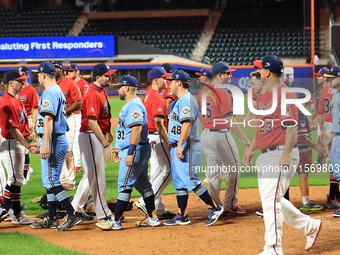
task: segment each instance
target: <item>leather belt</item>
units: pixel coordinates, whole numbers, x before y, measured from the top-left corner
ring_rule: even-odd
[[[169,145],[173,148],[177,147],[178,143],[172,143]]]
[[[266,149],[264,149],[263,148],[262,153],[265,153],[271,151],[278,150],[282,150],[284,149],[284,145],[278,145],[270,147]],[[297,148],[297,144],[296,145],[295,143],[294,148]]]
[[[156,131],[154,132],[148,132],[148,134],[152,134],[157,135],[160,133]]]
[[[229,132],[229,129],[227,128],[223,128],[225,129],[207,129],[211,132],[217,132],[221,133],[225,132]]]
[[[339,136],[340,134],[340,133],[334,133],[334,136]]]

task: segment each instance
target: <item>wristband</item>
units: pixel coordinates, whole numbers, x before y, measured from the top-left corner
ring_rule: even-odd
[[[109,143],[106,145],[102,147],[106,148],[110,146],[110,143]]]
[[[128,150],[127,154],[128,156],[133,155],[136,149],[137,145],[131,144],[129,144]]]

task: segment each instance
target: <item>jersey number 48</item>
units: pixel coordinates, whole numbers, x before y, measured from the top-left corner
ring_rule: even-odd
[[[181,126],[173,126],[172,130],[171,128],[171,133],[175,135],[182,133],[181,132]]]

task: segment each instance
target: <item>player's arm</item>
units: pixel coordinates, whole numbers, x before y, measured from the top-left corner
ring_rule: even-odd
[[[246,149],[243,156],[243,161],[246,166],[251,166],[252,164],[252,159],[254,155],[254,153],[256,149],[256,134],[250,144]]]
[[[29,127],[34,129],[32,130],[35,130],[37,117],[38,113],[38,107],[34,108],[32,108],[32,127]]]
[[[140,139],[142,129],[142,125],[134,125],[131,130],[130,137],[130,144],[128,150],[128,152],[126,158],[126,166],[131,167],[133,166],[133,162],[135,151]]]
[[[187,141],[191,130],[191,121],[189,120],[185,120],[187,121],[182,122],[181,132],[180,133],[180,137],[177,145],[176,156],[180,159],[184,159],[184,155],[182,153],[182,148],[183,144]]]
[[[334,137],[334,133],[331,133],[328,139],[328,143],[327,146],[329,147],[326,147],[330,153],[331,149],[332,143]]]
[[[53,128],[54,115],[46,113],[45,112],[44,118],[43,135],[43,139],[42,146],[40,154],[42,159],[46,159],[50,157],[51,153],[49,142],[52,134]]]
[[[82,106],[82,100],[77,100],[79,101],[74,101],[72,105],[66,109],[66,114],[69,115],[75,111],[79,110]]]
[[[106,160],[110,161],[112,158],[113,147],[110,143],[105,137],[100,127],[97,122],[97,118],[94,116],[88,116],[88,120],[89,126],[97,138],[103,146],[104,150],[104,155]]]
[[[15,137],[16,140],[20,143],[26,148],[28,149],[30,153],[31,153],[37,154],[39,152],[38,147],[39,149],[39,144],[37,143],[31,145],[23,136],[21,132],[19,131],[17,127],[15,127],[11,126],[10,129],[11,134]]]
[[[250,142],[246,136],[237,123],[236,119],[232,116],[228,116],[230,117],[226,117],[226,119],[228,122],[229,123],[233,123],[229,125],[230,130],[240,138],[245,146],[248,147],[250,144]]]
[[[280,165],[284,167],[290,167],[290,156],[296,142],[297,136],[297,131],[298,127],[293,124],[291,125],[288,124],[288,122],[285,122],[285,125],[289,127],[286,128],[285,141],[283,153],[283,154],[280,160]]]
[[[168,138],[168,134],[164,126],[164,117],[162,116],[155,116],[154,121],[155,121],[155,125],[158,133],[159,133],[160,137],[166,144],[170,144]]]
[[[312,142],[311,140],[306,137],[301,137],[303,138],[299,138],[299,142],[304,144],[309,147],[315,150],[319,153],[321,154],[325,154],[326,152],[326,150],[321,146]]]

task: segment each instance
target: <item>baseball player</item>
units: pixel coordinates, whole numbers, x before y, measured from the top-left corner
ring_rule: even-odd
[[[167,123],[164,123],[166,108],[166,102],[160,92],[167,87],[167,82],[165,78],[171,76],[171,73],[166,73],[162,67],[153,67],[148,74],[148,78],[151,82],[152,89],[150,89],[144,98],[144,104],[147,112],[148,120],[148,137],[151,145],[150,170],[150,180],[155,197],[155,202],[156,212],[160,220],[161,219],[171,219],[176,215],[168,210],[162,200],[162,193],[171,181],[171,175],[169,157],[169,149],[168,151],[169,144],[167,130]],[[147,210],[142,197],[136,202],[136,206],[146,214],[146,220],[148,220]]]
[[[323,146],[327,151],[327,144],[329,143],[328,139],[331,132],[332,124],[332,120],[331,103],[333,96],[337,91],[337,89],[333,88],[332,84],[330,84],[332,78],[336,77],[331,71],[330,74],[325,74],[324,77],[328,78],[327,81],[329,85],[323,88],[320,97],[318,105],[318,109],[317,114],[318,122],[321,128],[320,136],[320,140]],[[333,172],[330,170],[330,186],[329,193],[327,197],[327,208],[340,208],[339,181],[333,176]]]
[[[113,136],[111,128],[111,117],[110,106],[107,94],[105,90],[110,84],[112,74],[118,70],[112,70],[105,64],[97,64],[92,68],[93,82],[89,87],[88,93],[86,93],[83,100],[82,115],[82,121],[80,130],[79,141],[80,148],[84,169],[84,174],[80,182],[76,193],[72,201],[73,207],[80,213],[88,199],[90,191],[92,191],[97,220],[101,221],[111,220],[112,211],[107,207],[106,194],[106,180],[104,160],[104,156],[110,160],[113,152],[113,148],[111,144],[113,140]]]
[[[25,107],[27,115],[28,115],[29,126],[31,133],[36,125],[37,111],[39,98],[36,89],[27,82],[27,79],[26,79],[24,80],[25,84],[22,91],[19,92],[19,97],[23,103]],[[33,170],[29,165],[30,161],[28,150],[25,151],[25,155],[24,174],[25,180],[24,184],[26,184],[29,180]],[[25,66],[19,66],[18,70],[22,72],[27,76],[29,76],[29,69]],[[32,117],[31,119],[31,115],[32,113]]]
[[[7,212],[12,208],[13,212],[10,213],[13,224],[29,224],[35,221],[27,216],[21,210],[20,202],[21,198],[21,186],[23,185],[24,179],[23,171],[25,154],[25,148],[29,150],[30,153],[39,153],[39,147],[38,143],[30,145],[24,137],[29,135],[28,119],[25,108],[19,97],[19,92],[22,91],[24,84],[24,80],[29,76],[25,76],[22,72],[17,69],[7,71],[5,79],[8,84],[8,88],[3,97],[0,107],[0,126],[1,134],[5,140],[1,143],[0,150],[0,157],[2,160],[7,171],[8,180],[5,188],[4,195],[5,200],[4,207]]]
[[[198,109],[197,101],[188,90],[190,86],[190,75],[182,70],[176,70],[169,79],[171,80],[171,92],[179,98],[172,104],[170,115],[168,131],[169,139],[171,146],[170,156],[172,176],[176,193],[178,208],[178,212],[175,217],[162,223],[167,226],[180,225],[186,225],[190,224],[187,208],[188,192],[193,190],[200,199],[205,202],[208,207],[208,218],[204,225],[209,226],[215,223],[223,212],[223,207],[215,203],[198,177],[196,168],[201,166],[202,152],[199,136]]]
[[[67,139],[69,144],[69,148],[66,155],[65,163],[64,163],[60,177],[60,180],[65,189],[70,190],[75,189],[75,176],[74,157],[73,153],[75,141],[75,138],[78,133],[76,123],[77,123],[77,119],[81,118],[80,110],[82,103],[82,98],[79,87],[75,81],[68,77],[63,77],[63,68],[62,64],[58,61],[51,62],[56,68],[56,79],[57,83],[60,87],[65,96],[66,100],[66,110],[67,122],[70,129],[66,134]]]
[[[40,153],[42,169],[42,182],[47,191],[47,198],[49,206],[48,216],[42,220],[31,224],[31,227],[36,229],[49,228],[55,228],[59,231],[64,231],[81,222],[82,218],[80,214],[75,211],[71,204],[66,192],[60,182],[60,174],[63,162],[65,158],[68,147],[68,142],[65,133],[69,130],[66,118],[66,100],[61,89],[56,83],[56,69],[54,65],[43,61],[35,72],[38,72],[38,82],[46,89],[42,95],[39,104],[39,109],[36,130],[37,134],[42,138],[40,141],[41,149]],[[56,216],[56,205],[57,199],[62,205],[66,209],[67,215],[60,226]]]
[[[331,147],[330,151],[331,155],[333,175],[339,182],[340,178],[340,141],[340,122],[339,124],[340,116],[340,94],[339,90],[340,86],[340,66],[334,66],[331,71],[332,79],[331,84],[333,88],[337,90],[332,99],[331,106],[333,119],[331,133],[329,140],[330,140],[328,146]],[[340,218],[340,209],[339,209],[331,215],[335,216],[333,217]]]
[[[206,103],[207,115],[201,115],[202,129],[201,140],[204,154],[206,155],[207,169],[206,177],[208,178],[208,191],[213,200],[224,207],[225,212],[241,214],[245,214],[246,211],[237,205],[238,182],[240,177],[240,162],[239,155],[236,143],[230,132],[232,131],[241,139],[245,146],[249,146],[250,142],[237,124],[233,116],[232,101],[232,95],[222,88],[215,88],[215,84],[229,84],[232,77],[231,73],[237,69],[230,69],[229,65],[225,62],[219,62],[213,66],[212,70],[207,68],[202,68],[200,72],[195,74],[200,75],[200,81],[204,86],[204,91],[200,90],[198,96],[198,104],[201,110],[203,101],[202,100],[203,94],[206,98]],[[222,203],[219,196],[221,187],[221,179],[227,177],[225,197]],[[214,102],[218,96],[224,100],[221,102]],[[224,167],[229,167],[229,172],[223,171]],[[208,77],[212,80],[207,80]],[[234,124],[229,125],[231,122]]]
[[[172,103],[178,98],[173,94],[171,89],[170,87],[171,81],[168,81],[166,88],[165,90],[164,88],[164,96],[166,99],[166,113],[168,114],[170,111]],[[164,63],[161,67],[165,70],[166,73],[173,73],[173,69],[172,65],[168,63]]]
[[[257,158],[256,163],[258,175],[258,183],[264,216],[265,228],[265,243],[262,254],[283,254],[282,247],[282,221],[297,229],[306,236],[306,241],[305,250],[308,251],[312,248],[320,231],[322,224],[320,220],[312,219],[308,216],[303,214],[290,202],[283,197],[294,175],[296,167],[299,161],[299,152],[296,144],[298,116],[297,107],[293,104],[281,106],[281,90],[287,86],[282,82],[283,65],[282,61],[277,57],[272,55],[268,55],[261,60],[255,60],[255,66],[258,66],[262,81],[266,86],[268,90],[259,97],[257,103],[258,109],[266,110],[271,108],[272,104],[273,89],[277,89],[277,100],[278,106],[272,114],[266,115],[260,115],[256,118],[263,124],[257,128],[255,136],[251,144],[245,151],[243,160],[246,166],[250,166],[256,148],[262,150],[262,154]],[[287,98],[296,98],[293,93],[286,93]],[[285,107],[286,115],[281,115],[281,107]]]
[[[120,99],[127,102],[120,111],[119,115],[118,126],[116,130],[116,137],[115,148],[119,150],[119,155],[115,154],[115,162],[120,162],[118,181],[118,193],[117,202],[114,214],[114,220],[109,220],[105,222],[100,222],[96,224],[99,228],[119,230],[122,229],[120,221],[125,208],[130,199],[133,186],[142,194],[147,210],[149,217],[149,221],[143,221],[144,226],[151,226],[155,227],[161,224],[156,214],[154,200],[154,194],[150,183],[148,180],[148,161],[150,157],[151,151],[150,145],[148,139],[147,114],[144,106],[136,93],[138,85],[138,80],[134,77],[129,75],[125,75],[120,78],[118,82],[121,86],[119,90]]]
[[[75,63],[71,63],[65,70],[69,78],[73,79],[77,84],[80,90],[82,97],[84,97],[89,88],[89,85],[87,81],[81,78],[80,78],[79,74],[80,74],[79,66]],[[81,125],[81,114],[79,113],[75,113],[75,120],[76,124],[75,129],[75,135],[73,151],[74,155],[74,160],[76,174],[82,172],[81,165],[81,161],[79,147],[79,141],[78,141],[80,125]]]

